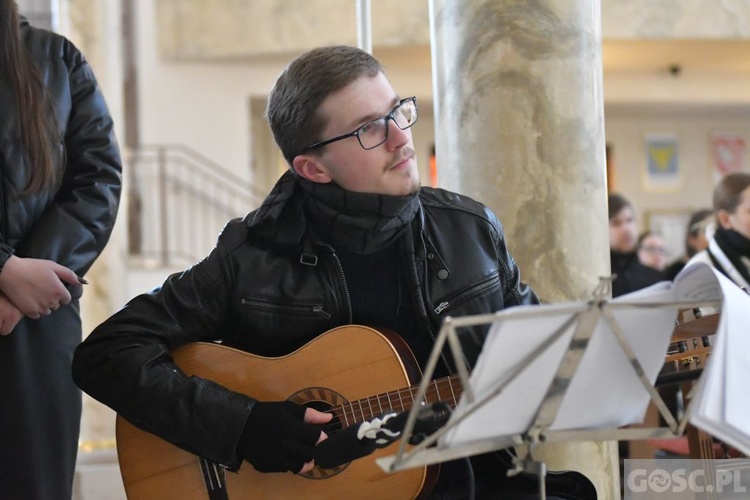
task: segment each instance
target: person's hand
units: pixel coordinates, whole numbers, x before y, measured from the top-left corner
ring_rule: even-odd
[[[331,415],[287,401],[282,402],[256,402],[249,415],[238,446],[239,455],[260,472],[285,472],[304,473],[310,471],[314,466],[313,454],[316,445],[328,437],[318,426],[331,420]]]
[[[26,316],[36,320],[43,315],[48,315],[62,305],[70,303],[72,297],[64,285],[67,283],[75,285],[80,284],[77,275],[71,270],[52,261],[40,259],[22,258],[14,255],[8,259],[0,274],[0,289],[15,306]]]
[[[7,335],[11,333],[17,324],[24,316],[22,312],[6,297],[0,293],[0,335]]]

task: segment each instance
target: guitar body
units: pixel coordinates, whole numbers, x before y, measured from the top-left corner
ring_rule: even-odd
[[[402,361],[401,338],[389,338],[389,333],[362,326],[344,326],[329,331],[289,355],[276,358],[262,357],[212,343],[189,344],[173,351],[175,362],[185,373],[213,381],[231,390],[249,395],[261,401],[290,400],[303,404],[314,402],[333,407],[374,395],[402,389],[418,382],[409,377],[414,371],[413,360]],[[245,462],[237,473],[226,472],[226,487],[230,499],[345,498],[414,498],[435,479],[432,468],[415,468],[393,474],[384,473],[374,462],[377,457],[395,454],[396,444],[333,470],[316,468],[306,476],[284,473],[263,474]],[[208,499],[198,457],[174,446],[153,434],[140,430],[118,415],[116,431],[119,462],[126,493],[130,500],[152,498]]]

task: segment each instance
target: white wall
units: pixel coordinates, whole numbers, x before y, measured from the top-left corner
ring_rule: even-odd
[[[647,228],[649,215],[655,213],[685,213],[695,209],[711,207],[713,187],[718,179],[711,154],[710,141],[712,133],[719,131],[733,132],[743,135],[746,144],[750,144],[750,109],[739,107],[729,108],[721,106],[703,107],[668,107],[654,105],[609,108],[605,110],[606,141],[612,146],[615,170],[615,190],[629,199],[637,210],[642,230]],[[647,156],[645,142],[646,136],[655,133],[675,134],[678,144],[678,163],[681,181],[674,189],[650,189],[647,180]],[[671,243],[678,255],[682,251],[682,242]]]
[[[158,52],[157,29],[154,0],[137,1],[137,49],[139,84],[140,131],[142,144],[184,144],[244,178],[252,180],[249,99],[252,95],[265,97],[282,69],[296,54],[285,57],[256,58],[250,61],[210,62],[177,62],[160,60]],[[426,172],[429,147],[432,141],[432,85],[429,65],[415,65],[412,59],[401,57],[401,53],[390,50],[381,56],[394,88],[402,95],[417,95],[420,108],[420,121],[414,131],[416,146],[422,168]]]
[[[254,95],[265,95],[283,66],[283,61],[257,62],[252,64],[237,62],[192,63],[161,61],[158,54],[154,0],[142,0],[137,3],[137,48],[139,84],[140,131],[142,144],[162,144],[177,143],[187,145],[243,178],[250,178],[250,151],[248,97]]]
[[[745,123],[750,113],[750,81],[741,73],[698,71],[689,67],[676,79],[666,71],[644,71],[640,73],[611,72],[604,75],[605,125],[607,142],[613,146],[616,171],[616,189],[631,199],[638,209],[644,224],[646,213],[656,210],[682,210],[708,206],[714,181],[710,174],[708,135],[714,129],[746,130]],[[159,60],[157,42],[154,0],[139,0],[138,5],[138,49],[141,135],[143,143],[179,143],[187,145],[252,182],[249,97],[265,97],[285,64],[296,55],[227,62],[173,62]],[[413,130],[423,181],[428,182],[428,153],[433,140],[432,86],[429,50],[413,48],[375,51],[375,55],[385,64],[387,73],[396,90],[403,96],[417,95],[420,107],[420,120]],[[667,192],[649,191],[644,185],[645,160],[644,135],[653,132],[675,133],[678,137],[682,183],[678,190]]]

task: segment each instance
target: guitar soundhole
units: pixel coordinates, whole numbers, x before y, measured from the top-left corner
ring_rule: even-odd
[[[311,387],[299,391],[291,395],[287,400],[321,411],[327,411],[332,408],[339,407],[349,403],[342,395],[330,389],[322,387]],[[340,473],[348,467],[349,463],[331,469],[327,469],[317,466],[310,471],[299,476],[311,479],[327,479]],[[329,432],[328,429],[342,429],[341,423],[334,412],[334,417],[330,423],[326,424],[326,431]]]

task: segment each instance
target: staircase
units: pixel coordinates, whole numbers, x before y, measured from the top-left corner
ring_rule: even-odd
[[[131,152],[130,167],[131,173],[128,191],[128,242],[131,261],[135,266],[147,269],[183,268],[193,264],[210,253],[222,228],[228,220],[243,216],[260,205],[265,195],[252,187],[249,182],[186,146],[177,144],[142,146]]]

